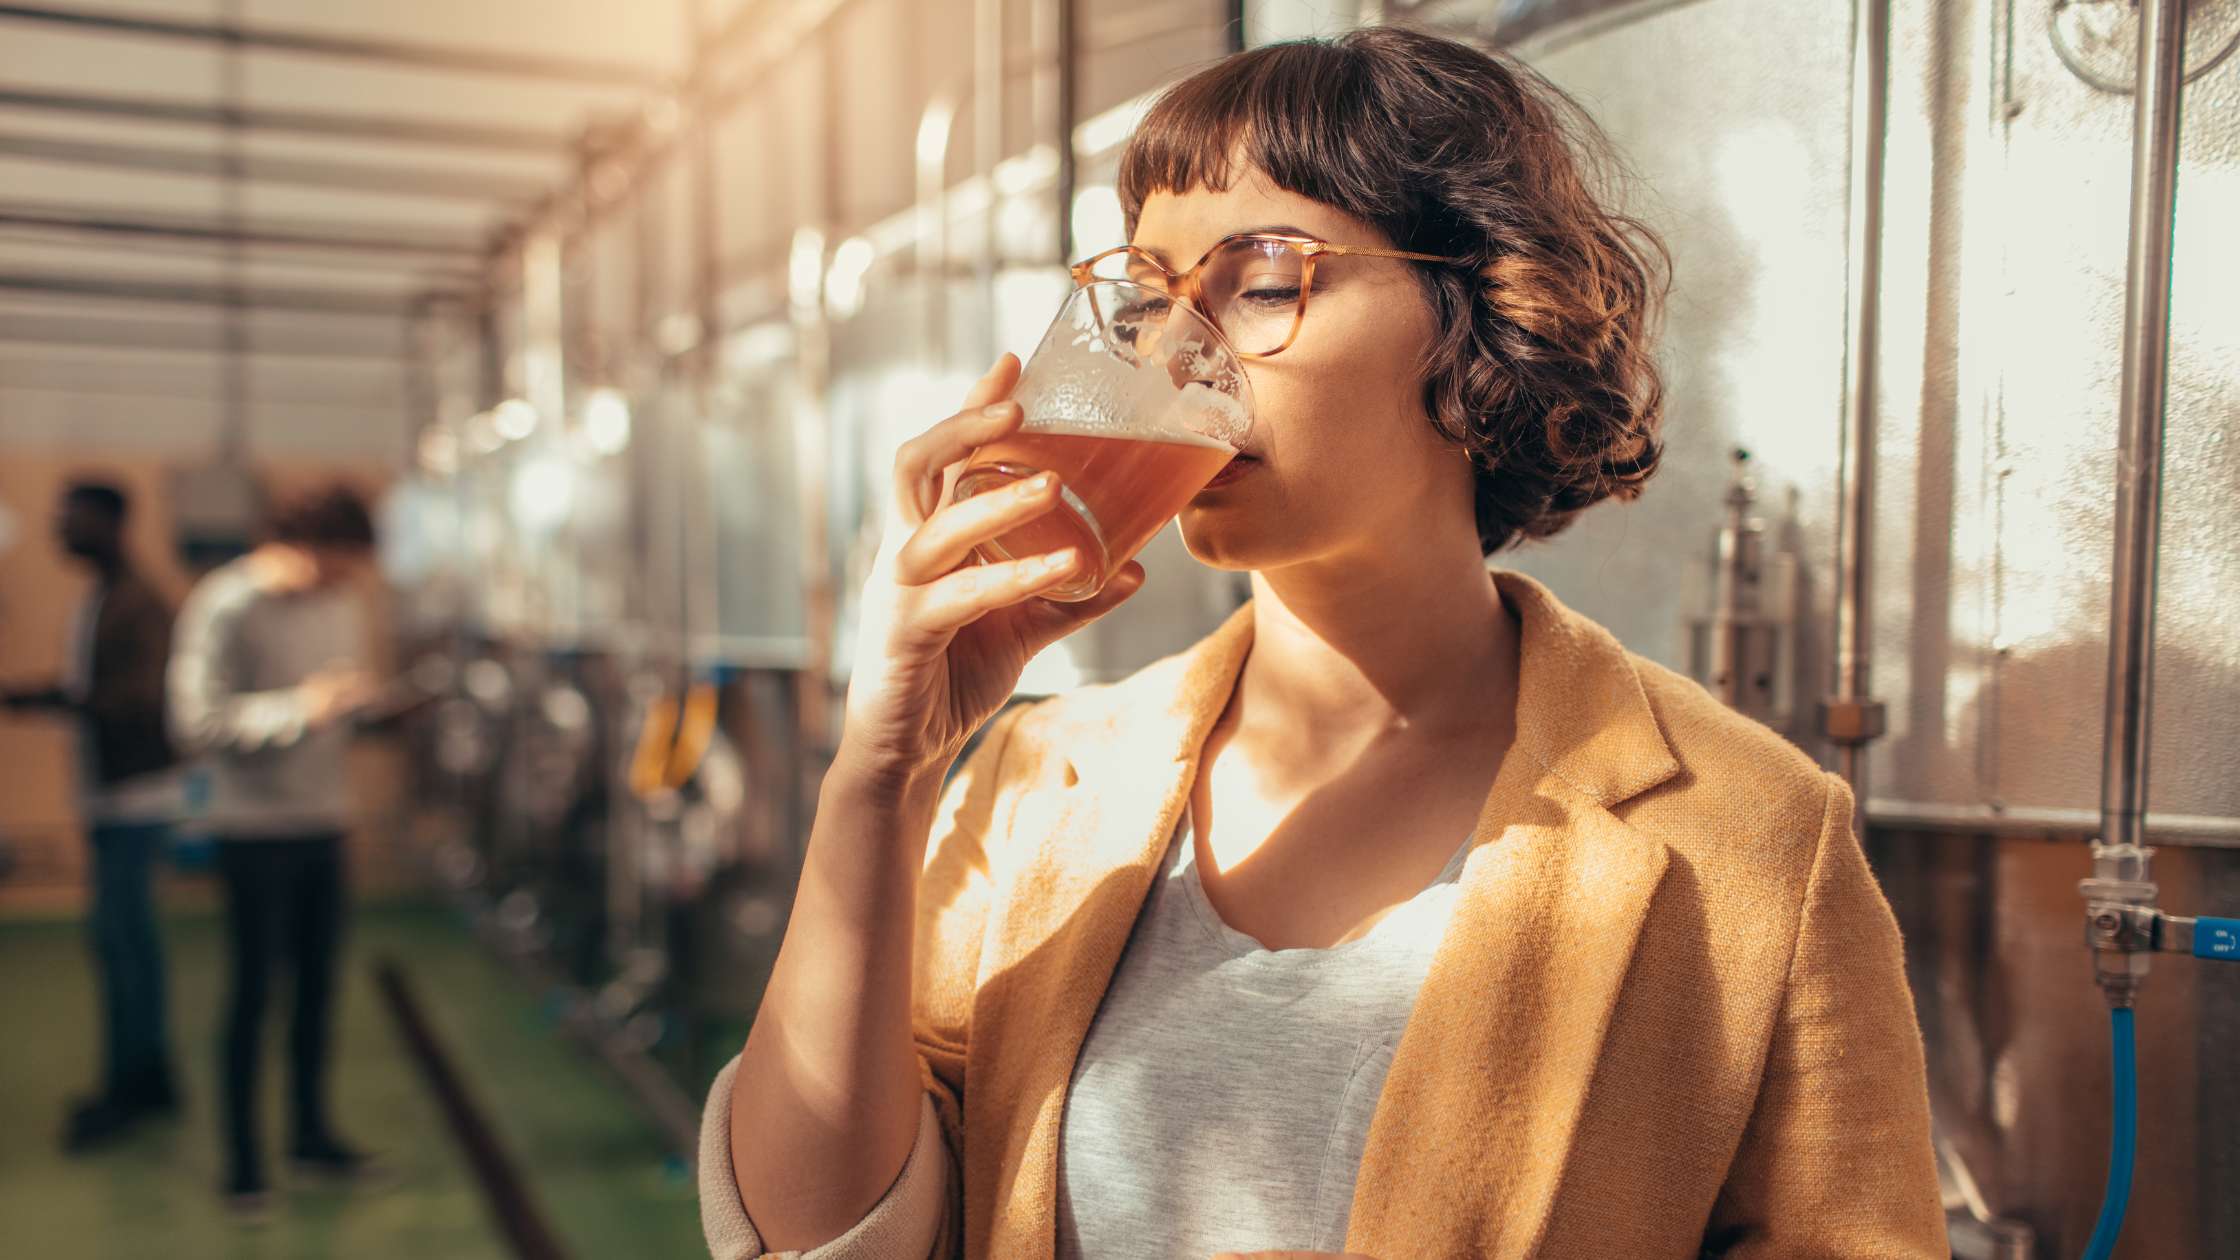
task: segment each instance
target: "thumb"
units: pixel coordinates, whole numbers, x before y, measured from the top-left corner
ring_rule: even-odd
[[[1022,606],[1020,636],[1030,656],[1104,615],[1131,597],[1146,581],[1147,575],[1141,563],[1130,561],[1106,583],[1104,589],[1091,599],[1077,603],[1066,603],[1047,600],[1033,600]]]

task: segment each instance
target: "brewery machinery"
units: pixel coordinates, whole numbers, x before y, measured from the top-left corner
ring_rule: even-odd
[[[1066,289],[1062,262],[1120,241],[1114,160],[1149,92],[1239,42],[1334,32],[1358,20],[1408,21],[1507,46],[1580,102],[1614,141],[1616,193],[1672,246],[1666,461],[1640,503],[1599,508],[1553,542],[1497,559],[1542,578],[1640,653],[1695,675],[1859,786],[1861,835],[1907,938],[1956,1253],[2010,1257],[2085,1254],[2116,1155],[2134,1154],[2121,1255],[2189,1259],[2240,1253],[2240,1087],[2222,1051],[2240,1036],[2240,969],[2171,964],[2134,992],[2137,1143],[2121,1141],[2119,1064],[2095,975],[2133,975],[2150,949],[2217,947],[2215,915],[2240,913],[2239,643],[2240,553],[2228,536],[2240,458],[2240,330],[2228,298],[2240,285],[2240,0],[1447,0],[1359,5],[1188,2],[1112,7],[1034,0],[774,2],[673,91],[584,135],[577,172],[496,243],[478,302],[427,306],[416,339],[427,401],[410,487],[437,542],[409,600],[420,644],[454,663],[455,684],[424,726],[424,766],[455,809],[436,860],[506,946],[541,969],[575,1028],[689,1099],[742,1031],[782,928],[818,776],[834,745],[859,582],[881,532],[884,473],[897,442],[945,411],[1000,348],[1025,352]],[[1136,601],[1035,662],[1021,690],[1035,695],[1117,676],[1196,639],[1239,603],[1238,580],[1191,565],[1170,530],[1143,557],[1154,577]]]

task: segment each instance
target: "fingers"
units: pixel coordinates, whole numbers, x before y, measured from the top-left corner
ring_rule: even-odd
[[[906,585],[925,585],[956,569],[981,544],[1001,536],[1051,511],[1059,501],[1057,476],[1045,473],[955,502],[939,510],[918,529],[896,554],[896,580]]]
[[[1108,581],[1098,595],[1089,600],[1076,603],[1038,601],[1020,610],[1020,632],[1022,640],[1031,655],[1103,616],[1135,594],[1146,581],[1146,571],[1140,563],[1131,560]]]
[[[943,470],[969,456],[973,449],[1007,435],[1021,423],[1022,415],[1017,405],[1006,400],[1020,373],[1017,359],[1007,352],[968,393],[964,408],[898,448],[894,471],[895,502],[913,527],[929,518],[940,504]]]
[[[919,628],[936,633],[953,633],[988,613],[1026,601],[1062,583],[1076,572],[1081,560],[1073,547],[1051,553],[994,564],[967,566],[921,589],[922,595],[912,620]]]
[[[1007,352],[1000,355],[988,371],[967,394],[961,409],[968,411],[1007,398],[1018,377],[1021,363],[1016,356]]]

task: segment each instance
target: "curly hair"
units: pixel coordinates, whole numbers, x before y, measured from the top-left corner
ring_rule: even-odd
[[[277,542],[370,552],[376,545],[376,531],[365,500],[356,489],[345,483],[334,482],[281,497],[266,513],[265,534]]]
[[[1652,348],[1670,278],[1670,254],[1650,228],[1603,205],[1597,191],[1617,165],[1607,138],[1570,98],[1529,68],[1504,55],[1407,28],[1376,25],[1337,38],[1273,44],[1225,58],[1168,89],[1151,108],[1120,156],[1118,191],[1131,237],[1148,194],[1228,188],[1240,162],[1278,186],[1376,224],[1398,248],[1465,260],[1415,266],[1439,330],[1420,363],[1425,411],[1440,433],[1465,451],[1476,469],[1475,520],[1485,554],[1559,533],[1584,509],[1606,498],[1635,499],[1659,463],[1663,390]]]

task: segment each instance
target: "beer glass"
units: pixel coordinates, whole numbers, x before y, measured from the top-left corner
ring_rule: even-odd
[[[1163,292],[1126,281],[1106,279],[1074,290],[1025,366],[1013,397],[1025,413],[1020,431],[974,451],[953,488],[957,501],[1049,470],[1060,478],[1061,502],[1047,514],[978,548],[982,561],[999,562],[1075,547],[1083,558],[1076,577],[1041,594],[1044,599],[1075,603],[1091,597],[1227,465],[1245,443],[1252,421],[1251,393],[1240,361],[1214,326]]]

